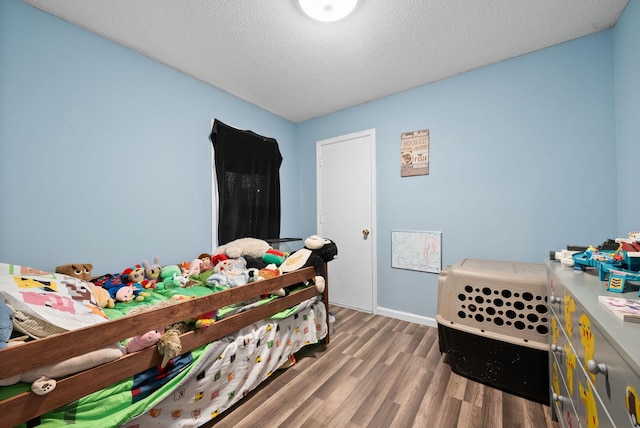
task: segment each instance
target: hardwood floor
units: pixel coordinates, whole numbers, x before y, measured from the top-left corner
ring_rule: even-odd
[[[329,346],[313,345],[300,351],[296,364],[288,369],[279,371],[237,405],[202,427],[280,427],[284,428],[305,427],[379,427],[478,428],[559,427],[551,420],[549,407],[501,391],[454,374],[439,351],[437,329],[333,306],[329,309],[337,317]]]

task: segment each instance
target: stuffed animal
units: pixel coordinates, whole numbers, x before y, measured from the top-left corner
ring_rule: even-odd
[[[149,264],[148,260],[143,260],[142,263],[145,269],[145,277],[147,280],[155,282],[158,278],[160,273],[161,266],[159,264],[159,257],[155,256],[153,264]]]
[[[212,262],[212,256],[207,253],[203,253],[198,256],[198,258],[204,263],[204,267],[203,272],[206,271],[211,270],[215,267],[214,266]]]
[[[11,310],[4,301],[0,300],[0,349],[8,347],[8,343],[12,333],[13,329]]]
[[[213,274],[207,278],[207,284],[212,285],[220,285],[231,288],[247,284],[249,280],[248,271],[246,265],[246,260],[242,257],[237,258],[231,258],[221,261],[215,266]]]
[[[115,308],[115,302],[107,290],[100,286],[96,285],[92,283],[89,283],[93,296],[94,296],[99,307],[104,308]]]
[[[186,286],[188,282],[188,277],[184,276],[181,269],[178,265],[169,265],[161,268],[159,277],[160,281],[156,283],[156,288],[163,290],[164,289],[168,289],[182,287],[182,288]]]
[[[213,310],[189,319],[180,324],[180,328],[186,328],[185,332],[188,331],[188,326],[191,325],[198,329],[207,327],[211,325],[216,321],[217,311]],[[186,301],[195,298],[195,296],[174,295],[172,298],[173,302]],[[176,326],[174,324],[174,329]]]
[[[163,369],[170,360],[180,355],[182,349],[180,335],[190,330],[188,326],[187,322],[179,322],[157,330],[152,330],[143,334],[130,339],[125,343],[125,350],[129,353],[138,351],[155,345],[160,355],[163,359],[161,365]],[[139,306],[127,313],[130,315],[144,312],[149,310],[172,305],[188,299],[194,298],[181,295],[174,295],[171,299],[162,301],[151,306]]]
[[[159,330],[152,330],[143,334],[135,336],[131,338],[126,342],[125,347],[127,353],[133,353],[152,346],[157,343],[164,332],[164,328]]]
[[[262,261],[268,264],[274,264],[279,267],[284,261],[288,255],[287,253],[284,253],[274,249],[268,249],[262,257]]]
[[[316,288],[320,294],[324,291],[326,281],[325,278],[326,273],[325,264],[337,257],[338,252],[336,244],[329,239],[321,237],[317,235],[312,235],[305,240],[305,247],[293,253],[279,266],[282,273],[286,273],[309,266],[313,266],[316,274],[314,281]]]
[[[195,259],[190,263],[189,268],[186,274],[188,276],[194,275],[198,275],[203,272],[207,270],[207,266],[203,260],[199,258],[198,258],[196,259]]]
[[[215,270],[215,268],[217,265],[219,263],[223,261],[228,260],[228,257],[224,254],[218,254],[210,256],[212,268],[213,269]]]
[[[248,269],[249,281],[251,283],[256,282],[261,280],[270,279],[279,276],[281,273],[277,266],[274,264],[268,264],[267,267],[259,269],[253,268]],[[286,291],[282,288],[273,291],[269,294],[282,297],[286,295]]]
[[[91,273],[93,269],[93,265],[88,263],[83,264],[81,263],[75,263],[73,264],[60,265],[55,268],[55,272],[68,275],[89,282],[91,279]]]
[[[132,284],[124,284],[120,275],[105,274],[94,279],[94,283],[97,287],[101,287],[108,292],[110,296],[113,300],[122,302],[141,301],[146,297],[150,296],[150,293],[145,291],[141,291],[131,283]]]
[[[60,378],[83,371],[88,369],[117,359],[122,356],[122,351],[119,344],[116,343],[105,348],[96,350],[67,359],[67,360],[30,370],[5,378],[0,378],[0,386],[7,386],[22,382],[31,383],[31,390],[38,395],[45,395],[52,391],[57,385],[55,378]],[[10,341],[8,346],[22,346],[25,342]]]
[[[13,330],[12,315],[12,311],[4,301],[0,300],[0,349],[25,343],[21,341],[10,341]],[[32,379],[26,377],[22,374],[18,374],[8,378],[0,379],[0,385],[11,385],[21,381],[32,382],[32,391],[39,395],[43,395],[51,391],[56,385],[56,381],[44,376],[38,376]]]
[[[260,258],[271,248],[270,244],[263,240],[249,237],[250,238],[240,238],[230,242],[221,246],[214,252],[214,256],[219,254],[223,254],[230,258],[237,258],[245,256]]]
[[[164,368],[170,360],[182,354],[182,349],[180,335],[190,330],[189,329],[186,323],[178,323],[167,328],[158,341],[156,345],[158,352],[162,357],[162,361],[160,367]]]
[[[91,273],[93,269],[93,264],[69,264],[57,266],[55,272],[75,277],[88,282],[93,295],[96,300],[96,303],[102,308],[114,308],[115,304],[114,299],[110,296],[109,292],[100,286],[96,285],[90,281],[91,279]]]
[[[144,268],[138,264],[137,265],[127,268],[122,272],[121,277],[122,282],[127,285],[132,285],[142,292],[142,290],[154,288],[155,282],[150,280],[146,279],[146,272]]]

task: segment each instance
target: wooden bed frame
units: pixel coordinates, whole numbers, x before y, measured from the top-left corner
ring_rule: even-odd
[[[67,359],[143,333],[158,327],[158,320],[163,320],[163,324],[168,325],[191,318],[196,314],[204,313],[268,293],[275,290],[315,278],[314,268],[309,267],[273,278],[167,306],[142,312],[92,326],[36,340],[20,345],[0,350],[0,373],[6,377]],[[11,427],[27,421],[150,368],[157,366],[161,363],[161,357],[154,346],[135,353],[125,355],[116,360],[58,380],[55,389],[42,397],[30,391],[0,401],[0,413],[4,426]],[[180,336],[184,353],[226,336],[246,326],[259,321],[317,295],[316,287],[312,285],[266,304],[228,317],[205,328],[186,332]],[[328,278],[323,295],[323,301],[327,307],[327,323],[328,327]],[[329,344],[328,333],[323,343]]]

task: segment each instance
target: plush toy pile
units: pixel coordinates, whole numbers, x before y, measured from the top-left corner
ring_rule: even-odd
[[[151,264],[147,260],[126,267],[119,273],[92,277],[93,264],[87,263],[75,263],[57,266],[54,272],[81,279],[88,284],[96,304],[101,308],[116,309],[134,301],[143,301],[151,296],[150,290],[168,290],[199,285],[212,288],[216,290],[237,287],[270,278],[308,266],[314,267],[316,274],[314,283],[319,293],[325,289],[325,264],[337,257],[337,248],[334,241],[314,235],[305,239],[305,247],[290,255],[274,249],[265,241],[254,238],[242,238],[220,246],[211,254],[203,253],[189,262],[173,265],[161,266],[157,256]],[[163,358],[161,366],[165,366],[171,359],[181,354],[180,335],[192,328],[204,328],[215,322],[217,313],[213,311],[170,326],[162,325],[156,329],[128,339],[109,350],[109,359],[117,358],[124,353],[130,353],[154,346]],[[78,363],[74,361],[74,369],[63,365],[48,366],[10,378],[0,379],[0,385],[9,385],[20,381],[31,382],[33,391],[39,394],[46,394],[56,387],[55,378],[73,373]],[[0,348],[23,343],[12,338],[12,310],[0,300]],[[173,295],[165,304],[171,304],[190,298],[183,295]],[[89,353],[79,357],[82,365],[93,358]],[[283,296],[291,290],[275,290],[272,295]],[[144,307],[153,308],[158,306],[150,305]]]

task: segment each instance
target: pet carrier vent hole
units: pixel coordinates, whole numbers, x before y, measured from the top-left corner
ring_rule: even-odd
[[[548,333],[548,328],[544,325],[539,325],[536,327],[536,331],[540,334],[543,335],[547,335]]]

